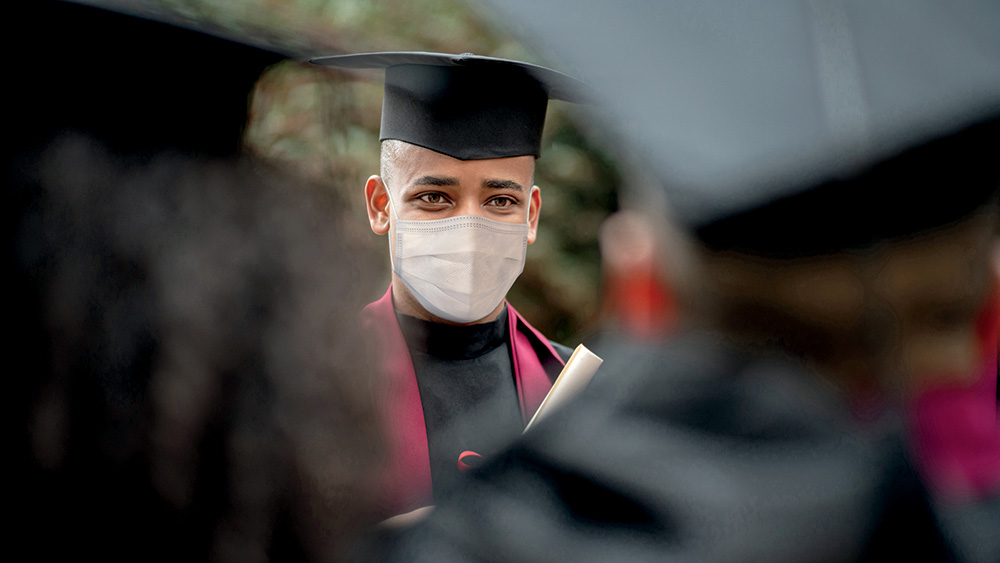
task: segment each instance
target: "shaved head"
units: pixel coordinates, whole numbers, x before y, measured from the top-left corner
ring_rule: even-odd
[[[380,167],[380,175],[386,184],[391,184],[394,170],[395,162],[407,148],[408,144],[402,141],[392,139],[388,139],[381,142]]]

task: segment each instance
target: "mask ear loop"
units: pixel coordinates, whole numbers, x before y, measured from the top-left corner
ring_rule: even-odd
[[[398,222],[399,217],[394,205],[392,193],[390,191],[387,183],[382,178],[382,182],[389,200],[389,204],[392,214]]]

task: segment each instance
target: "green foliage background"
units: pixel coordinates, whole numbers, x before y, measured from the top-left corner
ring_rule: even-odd
[[[600,307],[600,259],[597,242],[598,227],[617,206],[619,175],[613,162],[595,146],[580,127],[579,109],[562,102],[551,101],[535,181],[542,188],[543,204],[538,240],[529,248],[526,268],[509,295],[510,301],[538,328],[551,338],[573,347],[594,329]],[[307,57],[352,52],[416,50],[479,54],[548,64],[503,31],[503,27],[475,4],[456,0],[162,0],[156,4],[184,17],[218,26],[224,34],[253,39]],[[389,279],[387,240],[369,232],[362,190],[367,176],[378,173],[378,135],[382,93],[382,72],[351,73],[290,61],[270,69],[260,81],[253,98],[245,142],[253,153],[303,173],[340,192],[352,211],[365,244],[385,256],[384,283],[372,288],[372,300],[382,295]]]

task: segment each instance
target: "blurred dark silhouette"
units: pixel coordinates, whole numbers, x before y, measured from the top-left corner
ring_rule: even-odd
[[[367,506],[373,492],[369,469],[383,454],[371,393],[368,356],[354,324],[373,263],[352,251],[352,235],[343,228],[342,209],[323,191],[245,160],[198,159],[169,152],[141,159],[111,151],[90,138],[71,135],[60,138],[5,188],[5,216],[13,236],[5,239],[7,347],[11,363],[6,412],[13,418],[11,528],[14,551],[43,561],[83,554],[101,560],[325,561],[334,559],[354,532],[373,522]]]
[[[368,507],[373,488],[369,470],[385,455],[371,394],[367,351],[354,326],[373,263],[354,252],[356,237],[332,193],[249,160],[241,149],[252,87],[264,69],[287,55],[247,40],[219,37],[205,23],[157,11],[155,3],[123,0],[42,1],[12,5],[5,21],[10,120],[0,167],[5,197],[3,229],[8,331],[3,346],[11,365],[5,412],[10,417],[12,552],[43,560],[83,555],[102,560],[324,561],[334,559],[354,532],[373,522]]]
[[[156,12],[155,3],[124,0],[90,0],[86,2],[40,0],[12,5],[5,17],[5,69],[9,85],[6,98],[7,109],[17,114],[5,132],[5,141],[14,147],[43,145],[64,130],[84,131],[114,150],[133,153],[153,152],[164,148],[209,156],[229,156],[239,153],[248,110],[248,96],[263,70],[287,57],[278,51],[192,29],[200,23]],[[3,157],[16,157],[17,150]]]

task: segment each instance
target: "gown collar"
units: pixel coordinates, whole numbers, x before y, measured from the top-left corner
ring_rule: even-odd
[[[462,326],[439,324],[396,312],[396,316],[408,348],[444,359],[468,359],[478,357],[493,350],[506,342],[508,334],[507,327],[508,314],[505,306],[497,319],[491,322]]]

